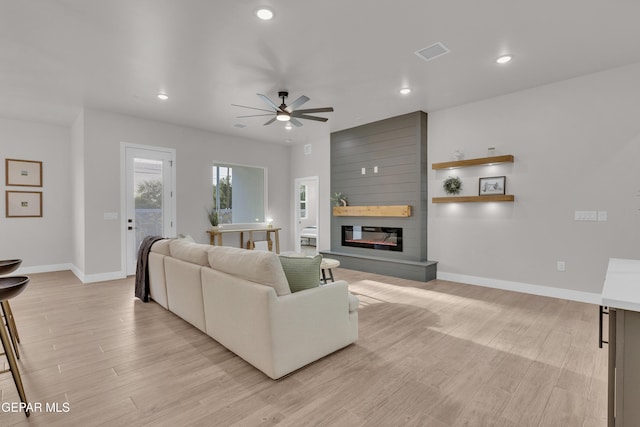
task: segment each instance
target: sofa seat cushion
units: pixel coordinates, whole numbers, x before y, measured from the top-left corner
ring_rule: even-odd
[[[192,243],[182,239],[173,239],[170,244],[170,252],[172,257],[178,259],[202,266],[208,266],[208,250],[212,247],[205,244]]]
[[[350,313],[358,311],[359,303],[360,302],[358,297],[350,293],[348,293],[349,307],[349,311]]]
[[[285,256],[280,256],[280,261],[289,284],[290,292],[296,292],[317,287],[320,285],[320,265],[322,261],[322,255],[318,255],[312,258],[295,256],[291,257]]]
[[[173,239],[163,239],[155,242],[152,246],[150,251],[156,253],[166,256],[171,256],[170,249],[170,244],[172,240]]]
[[[259,251],[254,251],[237,248],[218,246],[210,246],[208,254],[208,264],[214,269],[229,274],[257,283],[272,287],[278,296],[291,294],[288,282],[277,255],[271,252]]]

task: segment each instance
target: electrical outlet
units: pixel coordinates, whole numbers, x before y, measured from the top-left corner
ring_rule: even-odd
[[[366,174],[366,168],[362,167],[364,168],[361,168],[361,174],[364,175]]]
[[[557,271],[562,272],[564,272],[566,269],[565,262],[563,261],[557,261]]]
[[[574,218],[577,221],[597,221],[597,212],[595,211],[575,211]]]

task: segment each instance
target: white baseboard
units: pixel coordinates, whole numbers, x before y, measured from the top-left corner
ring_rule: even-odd
[[[93,274],[88,275],[81,271],[73,264],[70,269],[82,283],[86,284],[87,283],[104,282],[102,281],[116,280],[126,278],[126,274],[122,271]]]
[[[16,270],[15,275],[23,275],[41,273],[61,271],[69,270],[83,283],[91,283],[105,281],[122,279],[127,276],[121,271],[86,275],[74,265],[70,263],[65,264],[47,265],[38,266],[22,267]]]
[[[72,269],[72,264],[66,263],[68,264],[63,264],[47,265],[37,266],[21,267],[16,270],[15,274],[18,275],[32,274],[41,273],[61,271],[70,270]]]
[[[523,283],[465,275],[438,271],[437,275],[437,279],[450,281],[486,287],[543,296],[563,299],[599,305],[602,303],[602,299],[601,294],[546,286]]]

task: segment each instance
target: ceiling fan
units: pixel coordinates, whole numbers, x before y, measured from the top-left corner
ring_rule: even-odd
[[[326,122],[329,118],[307,115],[311,113],[333,112],[333,107],[305,109],[296,109],[311,99],[306,96],[302,95],[289,105],[285,105],[285,100],[288,96],[288,91],[280,91],[277,96],[282,99],[282,104],[278,106],[266,96],[262,94],[256,94],[272,109],[264,109],[234,104],[230,104],[233,106],[268,112],[270,114],[260,114],[240,116],[236,118],[241,118],[265,116],[272,116],[275,112],[275,116],[263,124],[268,125],[276,121],[289,122],[298,128],[304,124],[297,119],[303,119]]]

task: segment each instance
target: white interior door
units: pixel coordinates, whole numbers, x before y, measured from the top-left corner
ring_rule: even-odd
[[[317,252],[318,247],[319,227],[319,178],[315,175],[314,177],[296,178],[294,181],[294,194],[296,199],[295,208],[295,225],[294,229],[295,249],[296,252],[303,252],[302,243],[303,239],[305,242],[305,253]],[[315,227],[317,237],[315,239],[301,238],[302,231],[308,227]]]
[[[123,150],[125,176],[123,193],[125,198],[123,218],[123,223],[126,259],[126,271],[127,275],[135,274],[138,249],[143,239],[149,235],[168,237],[175,237],[175,174],[174,170],[175,158],[175,150],[150,147],[135,146],[124,144]]]

